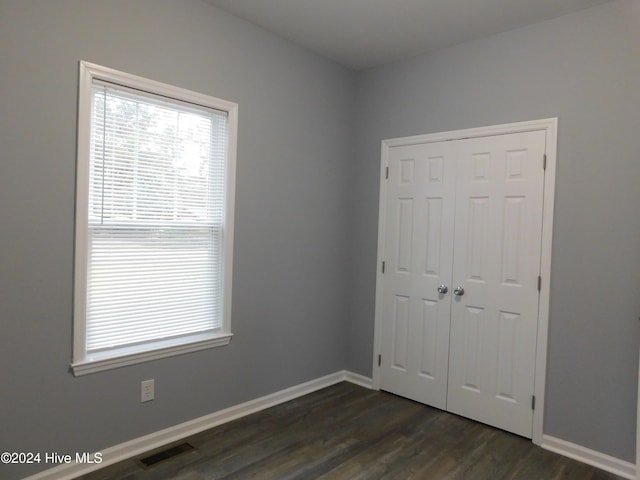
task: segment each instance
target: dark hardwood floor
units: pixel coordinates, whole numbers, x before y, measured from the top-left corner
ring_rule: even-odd
[[[295,479],[352,480],[356,479],[495,480],[616,480],[621,478],[539,448],[526,439],[438,410],[386,393],[369,390],[349,383],[342,383],[184,439],[196,449],[145,468],[133,459],[110,466],[81,478],[85,480],[130,480]],[[154,451],[139,457],[147,457]]]

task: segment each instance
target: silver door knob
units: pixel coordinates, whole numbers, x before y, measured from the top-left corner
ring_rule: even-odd
[[[454,289],[454,293],[456,296],[460,296],[464,295],[464,288],[461,286],[459,286]]]
[[[437,289],[438,293],[442,294],[446,294],[448,292],[448,288],[445,284],[441,284],[441,285],[437,287]]]

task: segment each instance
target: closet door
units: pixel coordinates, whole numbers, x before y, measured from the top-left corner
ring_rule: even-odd
[[[394,147],[390,149],[385,211],[385,269],[383,284],[383,316],[380,373],[380,388],[441,409],[446,407],[449,344],[449,327],[451,308],[451,284],[455,206],[455,160],[451,141]]]
[[[457,169],[456,173],[457,189],[456,201],[450,345],[447,410],[527,437],[531,437],[533,417],[532,402],[534,384],[541,248],[545,138],[544,131],[529,132],[461,140],[456,143]]]

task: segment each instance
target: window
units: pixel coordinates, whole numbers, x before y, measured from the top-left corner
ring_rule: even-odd
[[[237,111],[236,104],[81,61],[79,91],[75,285],[73,372],[78,375],[226,344],[231,340],[230,316]]]

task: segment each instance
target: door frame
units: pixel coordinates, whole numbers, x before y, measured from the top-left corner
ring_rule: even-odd
[[[533,414],[533,423],[532,440],[534,444],[541,445],[543,440],[543,427],[545,400],[550,291],[551,260],[557,148],[557,117],[538,120],[513,123],[397,138],[382,140],[381,147],[378,236],[374,340],[372,387],[376,390],[380,390],[380,370],[378,363],[382,340],[383,284],[382,264],[385,259],[384,253],[385,249],[384,240],[386,228],[385,214],[386,204],[386,177],[390,149],[393,147],[464,139],[533,131],[545,131],[546,168],[544,175],[542,236],[541,253],[541,275],[542,279],[539,298],[534,387],[535,407]]]

